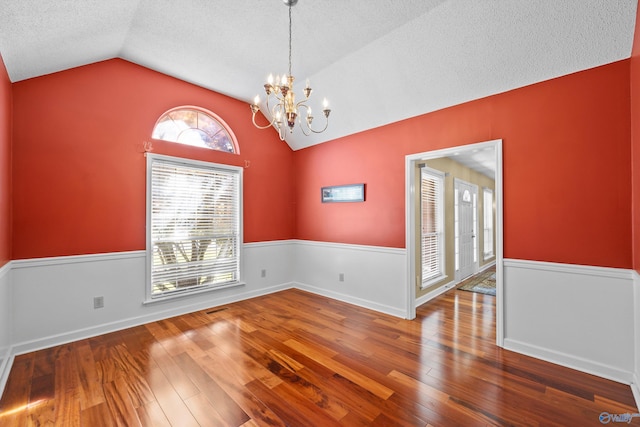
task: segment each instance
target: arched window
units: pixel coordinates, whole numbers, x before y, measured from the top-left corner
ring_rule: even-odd
[[[212,112],[196,107],[177,107],[166,112],[157,121],[153,129],[152,138],[167,141],[232,153],[239,154],[237,141],[233,133],[225,123]]]

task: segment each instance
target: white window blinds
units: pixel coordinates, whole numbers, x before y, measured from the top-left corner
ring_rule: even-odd
[[[443,180],[442,176],[430,172],[427,168],[423,168],[421,172],[421,239],[422,261],[422,284],[443,275],[443,194],[442,192]]]
[[[149,165],[148,212],[149,218],[147,251],[150,258],[150,298],[207,287],[219,287],[239,282],[240,265],[240,221],[241,169],[180,159],[150,156]]]

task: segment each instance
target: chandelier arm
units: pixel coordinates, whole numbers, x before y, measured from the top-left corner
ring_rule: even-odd
[[[256,116],[255,112],[252,117],[252,121],[255,127],[262,130],[266,129],[274,125],[275,121],[276,120],[273,120],[269,123],[267,125],[263,126],[258,125],[255,120],[255,114]]]
[[[323,129],[321,130],[315,130],[309,125],[307,126],[310,131],[317,134],[324,132],[328,127],[329,122],[329,118],[327,116],[326,118],[325,125]]]
[[[305,123],[303,124],[299,114],[298,119],[298,121],[301,132],[306,136],[310,136],[312,134],[305,131],[305,127],[307,129],[310,129],[308,124],[305,119]]]
[[[251,106],[252,108],[252,121],[255,127],[262,130],[266,129],[270,127],[274,124],[275,120],[274,116],[272,114],[272,118],[270,121],[268,120],[270,119],[263,115],[269,122],[269,123],[266,125],[262,126],[257,124],[256,121],[256,115],[258,111],[260,111],[258,106],[255,104]],[[269,111],[268,98],[267,99],[267,111]]]

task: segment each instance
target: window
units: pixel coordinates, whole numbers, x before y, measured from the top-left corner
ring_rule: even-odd
[[[237,142],[231,130],[214,113],[195,107],[178,107],[164,113],[156,123],[153,130],[152,138],[194,146],[232,153],[237,153]]]
[[[483,250],[485,259],[489,258],[493,256],[494,234],[493,229],[493,194],[492,190],[483,187],[483,235],[484,239]]]
[[[147,170],[147,216],[147,255],[149,283],[146,300],[193,291],[230,286],[240,284],[241,207],[242,168],[156,155],[148,155]]]
[[[421,170],[421,240],[422,262],[422,286],[423,288],[443,278],[444,276],[444,259],[443,255],[444,251],[443,214],[443,189],[444,173],[424,167]]]

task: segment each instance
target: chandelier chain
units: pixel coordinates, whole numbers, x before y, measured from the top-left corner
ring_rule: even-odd
[[[292,7],[290,3],[289,8],[289,54],[288,63],[289,67],[288,72],[290,77],[292,74]]]

